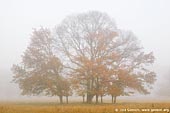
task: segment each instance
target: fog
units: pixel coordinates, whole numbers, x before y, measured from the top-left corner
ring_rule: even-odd
[[[17,85],[11,82],[12,78],[11,65],[21,62],[21,56],[26,48],[30,41],[30,35],[33,28],[37,28],[41,26],[50,28],[51,29],[61,22],[67,15],[73,14],[95,10],[107,13],[110,17],[113,17],[116,23],[118,28],[126,30],[131,30],[137,37],[141,42],[146,52],[153,51],[156,58],[155,62],[152,68],[156,72],[157,76],[157,80],[153,87],[151,94],[146,97],[158,98],[163,99],[170,98],[170,47],[170,30],[170,12],[170,0],[127,0],[129,1],[121,0],[83,0],[74,0],[70,1],[62,0],[63,1],[55,0],[14,0],[1,0],[0,3],[0,100],[7,100],[14,99],[27,98],[20,95],[20,91]],[[145,96],[136,95],[139,99]]]

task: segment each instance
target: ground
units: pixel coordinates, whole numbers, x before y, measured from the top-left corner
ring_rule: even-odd
[[[86,104],[78,103],[66,104],[60,105],[56,103],[48,103],[50,102],[44,103],[46,102],[41,103],[29,102],[31,103],[19,102],[2,102],[0,105],[0,113],[116,113],[114,112],[121,113],[170,113],[170,103],[126,103],[108,104]]]

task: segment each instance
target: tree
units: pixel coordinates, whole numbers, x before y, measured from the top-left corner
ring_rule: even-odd
[[[154,61],[154,57],[152,52],[147,54],[144,51],[138,40],[131,31],[124,31],[117,28],[112,18],[111,18],[105,13],[93,11],[92,12],[84,13],[67,17],[60,25],[56,27],[56,33],[52,35],[49,29],[40,28],[39,31],[35,29],[32,35],[31,43],[27,48],[22,57],[22,62],[17,65],[13,65],[12,69],[14,74],[14,82],[18,83],[23,95],[37,95],[42,94],[46,95],[59,96],[60,103],[63,103],[63,96],[65,96],[68,104],[68,98],[73,92],[73,88],[77,94],[82,96],[84,103],[85,95],[87,96],[86,101],[87,103],[91,103],[93,98],[96,97],[96,104],[100,95],[101,99],[101,102],[103,102],[103,96],[108,94],[112,96],[112,103],[114,98],[114,103],[116,103],[116,97],[123,95],[130,95],[133,93],[138,92],[144,94],[148,94],[152,84],[155,82],[155,73],[148,68]]]
[[[67,97],[66,98],[66,102],[68,105],[68,97],[72,95],[72,90],[70,86],[71,86],[71,82],[70,84],[69,80],[66,79],[62,82],[63,90],[64,88],[63,92],[63,96]]]
[[[81,87],[83,86],[79,83],[82,83],[76,80],[78,79],[71,79],[71,82],[72,88],[76,93],[78,96],[82,96],[83,100],[83,104],[85,102],[86,88],[85,87]]]
[[[115,105],[116,101],[116,97],[119,96],[123,95],[124,94],[123,89],[124,89],[121,84],[119,80],[114,80],[114,83],[113,81],[108,85],[107,89],[107,93],[112,96],[112,103],[114,103]]]
[[[38,30],[34,30],[32,35],[31,38],[31,42],[29,46],[27,48],[22,57],[22,61],[21,63],[17,65],[13,65],[12,69],[14,74],[14,82],[18,83],[23,95],[39,95],[39,94],[55,96],[55,95],[59,96],[60,100],[60,103],[62,103],[63,101],[64,92],[66,94],[69,88],[69,85],[64,86],[63,84],[67,84],[67,82],[62,74],[63,66],[62,62],[60,60],[57,56],[57,52],[55,50],[55,46],[53,37],[49,29],[41,28]]]
[[[93,96],[95,95],[94,90],[96,89],[97,83],[97,79],[99,79],[100,75],[105,74],[102,69],[101,69],[99,74],[98,71],[100,70],[95,69],[95,67],[99,68],[105,65],[106,61],[100,60],[101,59],[106,59],[106,57],[114,57],[114,54],[109,52],[112,47],[105,50],[108,44],[110,47],[111,45],[109,45],[110,41],[111,40],[116,36],[115,27],[115,26],[112,20],[105,14],[100,13],[96,12],[91,12],[88,14],[80,15],[73,17],[66,18],[63,22],[57,29],[57,34],[58,42],[61,42],[60,48],[63,48],[63,51],[68,58],[71,62],[69,63],[71,64],[70,68],[72,68],[72,75],[76,76],[72,78],[74,78],[81,82],[80,84],[86,88],[87,98],[87,103],[91,103]],[[97,65],[101,62],[100,66]],[[107,37],[109,38],[104,38]]]
[[[69,73],[74,81],[86,90],[87,98],[87,102],[91,103],[94,96],[96,95],[96,100],[98,103],[98,96],[101,92],[101,89],[108,89],[110,93],[108,93],[117,96],[126,94],[130,94],[128,90],[135,90],[139,92],[144,94],[148,93],[147,87],[154,83],[155,79],[155,73],[147,69],[147,65],[151,65],[154,61],[154,57],[152,53],[147,54],[143,52],[142,48],[139,44],[139,42],[132,32],[126,31],[121,30],[117,28],[112,18],[110,18],[107,14],[94,11],[90,12],[77,15],[70,16],[64,19],[62,23],[56,28],[56,40],[58,47],[62,52],[64,57],[65,55],[68,61],[66,67],[70,69]],[[109,86],[113,86],[114,83],[114,86],[111,92]],[[118,81],[119,85],[115,84],[115,81]],[[107,92],[103,90],[102,95]],[[120,87],[114,87],[118,85]],[[112,92],[115,91],[115,93]]]

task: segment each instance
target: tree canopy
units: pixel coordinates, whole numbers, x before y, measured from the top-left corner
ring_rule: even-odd
[[[64,94],[64,92],[68,91],[69,87],[67,82],[62,74],[63,66],[62,62],[60,60],[57,56],[57,54],[55,50],[54,40],[49,29],[41,28],[38,30],[34,30],[32,35],[31,38],[31,42],[29,46],[27,48],[22,57],[22,62],[18,65],[13,65],[12,69],[14,74],[15,74],[14,78],[14,82],[18,83],[23,95],[37,95],[41,94],[48,95],[52,95],[50,96],[56,95],[60,97],[60,101],[62,104],[62,97]],[[62,86],[64,85],[65,87]]]
[[[86,102],[91,103],[94,96],[96,96],[96,103],[98,103],[98,97],[101,96],[101,100],[104,95],[110,95],[116,99],[117,96],[129,95],[138,92],[144,94],[148,94],[152,84],[154,83],[156,75],[153,71],[149,69],[149,65],[153,64],[155,59],[152,52],[148,53],[145,53],[139,41],[133,33],[129,31],[118,29],[113,19],[109,17],[106,13],[103,13],[95,11],[90,11],[92,12],[83,13],[76,15],[72,15],[65,18],[59,25],[55,27],[54,33],[52,34],[49,29],[42,28],[39,30],[34,30],[31,42],[27,49],[22,57],[22,63],[19,65],[13,65],[14,81],[18,83],[24,94],[37,94],[44,93],[48,95],[58,95],[62,102],[62,96],[67,96],[72,94],[72,92],[77,92],[77,94],[83,96],[83,101],[85,94],[87,98]]]

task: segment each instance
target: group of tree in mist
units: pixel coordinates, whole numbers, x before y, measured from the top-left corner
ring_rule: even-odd
[[[66,17],[63,21],[52,30],[46,28],[34,29],[34,30],[31,36],[31,42],[23,54],[21,63],[13,65],[12,70],[14,74],[13,79],[14,83],[18,83],[23,95],[37,95],[58,96],[62,104],[65,96],[68,104],[68,97],[75,94],[83,97],[83,102],[91,103],[94,96],[97,104],[100,97],[102,103],[104,95],[109,95],[112,97],[112,102],[116,103],[116,97],[121,96],[129,96],[136,92],[143,94],[148,94],[152,86],[156,79],[156,74],[148,68],[154,61],[153,53],[145,53],[138,40],[132,32],[118,29],[113,20],[105,13],[94,11],[83,13]]]

